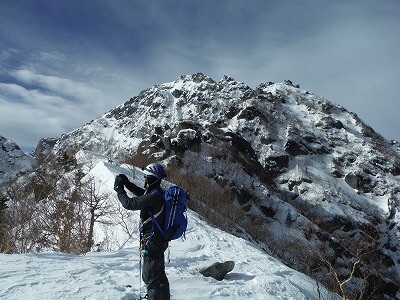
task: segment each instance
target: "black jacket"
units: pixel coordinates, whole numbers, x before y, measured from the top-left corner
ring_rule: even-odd
[[[160,185],[156,185],[148,189],[144,189],[139,187],[133,183],[131,182],[125,184],[125,187],[137,196],[135,197],[129,198],[124,189],[117,190],[119,200],[124,208],[128,210],[140,210],[141,228],[141,236],[148,236],[153,233],[149,242],[145,246],[145,250],[149,251],[149,255],[159,256],[168,246],[168,242],[164,240],[156,225],[153,226],[153,224],[150,213],[154,216],[161,212],[156,218],[156,220],[162,229],[165,220],[164,211],[162,211],[164,204],[164,198],[163,196],[164,192]]]

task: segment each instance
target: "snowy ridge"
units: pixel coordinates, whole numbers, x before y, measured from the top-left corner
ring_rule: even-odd
[[[314,279],[289,268],[276,259],[266,254],[247,241],[233,236],[210,226],[195,213],[188,211],[189,225],[185,242],[178,240],[170,243],[170,262],[165,267],[170,282],[172,299],[241,299],[245,297],[249,299],[318,299],[317,285]],[[5,300],[12,299],[39,299],[43,300],[58,299],[136,299],[139,295],[139,271],[138,236],[134,236],[123,249],[110,252],[90,253],[80,256],[57,253],[20,254],[10,255],[0,254],[0,262],[2,266],[2,272],[0,276],[0,298]],[[199,273],[200,269],[218,261],[222,261],[233,260],[236,264],[234,270],[222,281],[204,277]],[[104,192],[107,188],[112,193],[112,185],[108,179],[125,170],[100,161],[91,171],[104,184]],[[341,299],[321,287],[322,299]],[[119,206],[115,195],[109,199]],[[122,240],[127,238],[119,232],[118,237]],[[133,216],[137,220],[137,213],[130,212]],[[145,290],[142,282],[142,296]]]

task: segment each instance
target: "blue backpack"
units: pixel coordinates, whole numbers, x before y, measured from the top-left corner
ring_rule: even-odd
[[[185,191],[181,188],[177,186],[172,186],[167,190],[163,196],[165,201],[164,205],[164,209],[165,221],[163,228],[158,223],[152,214],[151,215],[152,220],[159,230],[165,240],[169,241],[177,239],[181,237],[185,237],[186,228],[188,223],[186,211],[186,205],[187,197]]]

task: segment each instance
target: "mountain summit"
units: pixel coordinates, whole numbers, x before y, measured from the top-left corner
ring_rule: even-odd
[[[369,295],[370,299],[399,296],[400,268],[399,216],[400,196],[400,147],[398,142],[386,140],[367,125],[354,113],[319,96],[299,88],[288,80],[281,83],[264,82],[254,89],[227,76],[218,82],[203,74],[183,75],[175,81],[153,86],[95,120],[72,132],[64,135],[56,142],[51,154],[58,156],[69,154],[103,155],[115,163],[131,160],[137,165],[157,160],[168,166],[169,178],[192,191],[193,200],[188,204],[212,223],[236,235],[249,239],[291,267],[314,277],[332,290],[339,291],[345,287],[356,296]]]
[[[264,82],[254,89],[227,76],[218,82],[198,72],[198,74],[182,76],[173,82],[153,86],[97,119],[69,134],[64,135],[54,148],[55,153],[61,153],[67,149],[85,149],[117,159],[132,153],[139,154],[162,161],[177,173],[186,178],[187,188],[192,188],[189,183],[203,185],[203,189],[218,187],[224,198],[207,198],[191,205],[214,223],[239,235],[248,235],[257,242],[264,245],[285,263],[307,273],[315,273],[322,277],[334,269],[344,278],[350,276],[354,262],[361,258],[352,287],[372,280],[371,291],[379,285],[392,292],[399,289],[400,273],[399,215],[394,214],[396,206],[388,206],[388,199],[393,196],[397,207],[400,200],[400,147],[396,141],[389,142],[367,125],[354,113],[321,97],[301,89],[288,81],[281,83]],[[327,285],[338,285],[333,281]]]

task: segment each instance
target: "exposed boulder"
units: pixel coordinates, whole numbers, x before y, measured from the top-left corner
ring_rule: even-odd
[[[289,156],[287,155],[282,155],[278,156],[272,156],[267,158],[266,160],[265,169],[270,173],[274,174],[278,174],[280,171],[281,170],[287,168],[289,164]]]
[[[225,278],[226,274],[232,271],[235,265],[235,261],[226,261],[222,263],[218,262],[214,263],[208,267],[201,269],[200,272],[203,276],[207,277],[211,277],[219,281],[223,280]]]
[[[330,128],[340,129],[344,128],[344,127],[341,121],[338,120],[331,117],[332,116],[328,116],[322,119],[321,120],[321,121],[316,124],[316,127],[321,127],[324,129],[332,129]]]
[[[308,148],[302,143],[293,139],[290,139],[285,143],[284,148],[288,154],[289,153],[292,156],[304,155],[308,155],[310,152]]]
[[[183,151],[201,143],[201,137],[195,130],[191,129],[184,129],[179,131],[176,138],[172,140],[172,145],[175,150],[179,150]]]
[[[400,163],[398,162],[396,162],[392,167],[390,171],[390,172],[393,176],[397,176],[400,175]]]
[[[177,89],[173,90],[171,93],[175,98],[179,98],[183,93],[181,90]]]
[[[357,175],[353,174],[347,174],[344,179],[347,184],[354,189],[358,189],[360,184],[360,181]]]

